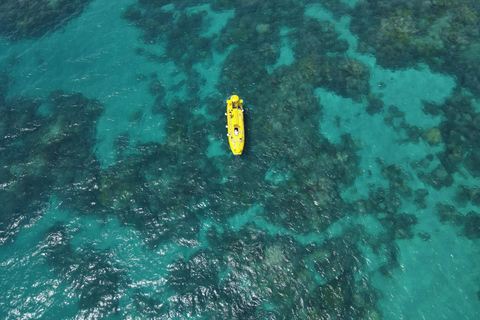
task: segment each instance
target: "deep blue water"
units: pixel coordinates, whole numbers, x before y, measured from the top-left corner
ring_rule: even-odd
[[[480,167],[480,33],[480,6],[476,0],[428,1],[354,0],[332,1],[188,1],[106,0],[5,2],[0,5],[0,270],[0,319],[478,319],[480,315]],[[233,94],[239,95],[245,103],[246,144],[243,156],[233,157],[226,138],[225,101]]]

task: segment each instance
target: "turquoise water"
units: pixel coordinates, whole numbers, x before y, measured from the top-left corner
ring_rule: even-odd
[[[9,0],[0,6],[3,25],[0,29],[0,202],[0,319],[478,319],[480,315],[480,193],[478,188],[480,152],[480,68],[478,64],[480,5],[475,1],[183,1],[179,2],[135,0],[49,1],[39,1],[23,6]],[[247,139],[243,156],[234,157],[228,147],[224,118],[225,100],[233,93],[244,99]]]

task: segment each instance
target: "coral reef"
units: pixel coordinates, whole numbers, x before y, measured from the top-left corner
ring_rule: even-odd
[[[37,216],[55,190],[62,190],[62,200],[65,208],[73,208],[80,211],[88,210],[96,204],[96,181],[99,171],[99,164],[93,152],[95,141],[96,125],[103,108],[97,101],[88,99],[81,94],[69,95],[60,91],[51,93],[46,102],[37,99],[17,98],[2,101],[0,106],[2,114],[0,133],[5,138],[1,140],[0,148],[2,167],[2,175],[5,179],[5,186],[0,190],[4,205],[5,214],[1,215],[0,228],[0,243],[12,242],[12,238],[21,227]],[[38,111],[43,102],[47,106],[49,113],[43,116]],[[19,194],[26,201],[18,201]]]
[[[480,122],[480,115],[475,109],[472,96],[456,92],[445,103],[432,107],[431,105],[424,109],[427,114],[438,114],[442,115],[444,119],[440,124],[438,129],[434,129],[435,139],[439,141],[440,135],[444,146],[442,151],[438,156],[441,163],[435,175],[451,175],[459,170],[460,166],[465,167],[472,176],[476,177],[480,176],[480,172],[476,164],[479,156],[477,150],[478,142],[480,138],[480,134],[477,129]]]
[[[131,285],[130,270],[112,255],[116,248],[100,250],[93,244],[74,245],[75,234],[64,221],[54,224],[43,236],[41,254],[48,265],[78,298],[79,317],[108,316],[122,317],[119,298],[125,291],[133,301],[131,308],[142,318],[275,319],[381,319],[378,303],[381,296],[372,283],[372,278],[390,279],[401,264],[398,243],[418,239],[426,246],[435,240],[433,230],[418,230],[422,217],[411,210],[426,211],[433,201],[439,223],[453,225],[468,241],[480,239],[480,215],[471,209],[480,206],[479,189],[459,182],[460,175],[480,176],[478,147],[480,118],[473,101],[479,90],[475,43],[478,5],[459,1],[363,1],[353,10],[336,0],[322,2],[336,20],[348,12],[354,15],[350,28],[360,36],[359,50],[375,55],[378,65],[394,69],[426,63],[434,70],[458,76],[460,83],[451,97],[439,104],[423,101],[423,112],[441,120],[425,128],[409,125],[405,112],[383,102],[381,93],[370,92],[370,67],[357,55],[352,55],[350,45],[334,23],[306,17],[304,7],[317,1],[279,2],[254,0],[182,2],[140,0],[125,9],[123,17],[139,30],[145,46],[135,52],[150,63],[171,64],[184,79],[173,85],[155,72],[148,74],[132,73],[133,79],[145,87],[152,101],[151,112],[164,117],[166,138],[163,142],[138,143],[130,133],[115,137],[116,163],[103,169],[95,154],[97,125],[103,110],[102,104],[79,93],[52,92],[47,99],[8,97],[9,76],[0,74],[0,174],[3,179],[0,191],[5,213],[0,214],[0,246],[12,243],[20,230],[41,215],[45,204],[58,197],[59,209],[67,211],[74,217],[95,217],[99,221],[116,220],[121,230],[133,230],[144,253],[159,255],[165,269],[151,275],[158,284],[150,291],[140,284]],[[392,164],[375,155],[370,169],[361,166],[364,143],[350,133],[342,134],[333,144],[319,128],[330,106],[314,93],[320,87],[357,104],[360,116],[377,120],[393,134],[399,145],[409,143],[430,148],[417,159]],[[12,39],[38,37],[80,12],[88,2],[40,1],[27,9],[22,1],[8,1],[0,6],[6,23],[0,33]],[[212,155],[207,151],[226,134],[220,120],[224,115],[223,93],[239,93],[245,98],[247,141],[243,156],[232,158],[225,143]],[[205,99],[200,98],[204,83],[198,65],[212,65],[218,53],[225,56],[213,89]],[[209,35],[204,31],[211,25],[210,14],[226,10],[234,12],[223,29]],[[445,201],[439,202],[432,196],[454,186],[456,207]],[[284,43],[291,45],[293,62],[277,65]],[[129,110],[128,121],[134,126],[142,121],[144,112],[138,107]],[[148,44],[164,45],[165,53],[151,53]],[[181,87],[188,93],[183,98],[170,93]],[[367,261],[366,252],[379,260],[376,264]],[[331,119],[339,130],[342,118]],[[358,178],[369,181],[359,190]],[[29,10],[42,12],[34,20]],[[176,250],[172,255],[164,253],[166,247]],[[473,96],[462,90],[461,85],[473,91]],[[452,67],[455,60],[464,74]],[[50,22],[39,28],[45,18]]]
[[[459,79],[459,84],[477,94],[480,92],[480,86],[478,56],[478,44],[479,32],[477,26],[479,20],[480,8],[477,2],[457,0],[447,1],[425,1],[421,0],[407,1],[393,1],[372,0],[359,3],[352,12],[352,21],[351,30],[360,36],[359,49],[366,53],[373,53],[381,67],[394,69],[414,67],[420,63],[427,63],[432,70],[443,73],[451,74]]]
[[[120,290],[126,287],[129,281],[126,276],[126,272],[117,266],[112,265],[108,252],[100,252],[90,247],[85,248],[80,252],[76,252],[72,247],[70,241],[71,237],[63,224],[58,223],[48,229],[44,237],[44,245],[42,254],[45,258],[47,262],[53,266],[55,271],[63,281],[67,282],[75,292],[79,292],[78,306],[81,314],[88,314],[93,311],[102,317],[119,314],[119,303],[117,296]]]
[[[78,0],[74,1],[64,0],[57,0],[53,1],[49,0],[24,1],[20,0],[4,0],[0,5],[0,21],[2,21],[0,28],[0,35],[12,40],[18,40],[24,38],[37,38],[41,37],[48,32],[64,25],[70,20],[81,13],[91,0]]]

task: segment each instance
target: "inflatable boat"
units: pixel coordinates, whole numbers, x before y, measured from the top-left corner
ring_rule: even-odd
[[[243,101],[239,99],[238,95],[232,95],[230,99],[231,100],[227,100],[227,126],[228,132],[227,134],[230,147],[234,155],[241,155],[244,147],[245,138],[244,123],[244,119],[243,114],[244,110],[242,105]]]

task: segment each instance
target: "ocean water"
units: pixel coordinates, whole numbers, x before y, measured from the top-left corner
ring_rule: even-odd
[[[480,33],[480,5],[475,0],[429,1],[354,0],[330,1],[186,0],[177,2],[140,0],[30,1],[5,0],[0,6],[0,259],[0,319],[478,319],[480,315]],[[246,145],[242,156],[233,156],[226,140],[225,101],[232,94],[238,94],[245,104]]]

